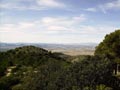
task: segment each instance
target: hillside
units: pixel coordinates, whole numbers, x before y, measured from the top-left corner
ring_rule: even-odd
[[[63,68],[67,68],[70,63],[65,60],[68,56],[65,55],[60,53],[52,53],[44,49],[33,46],[22,46],[24,47],[20,47],[13,49],[9,50],[6,52],[0,52],[0,90],[12,90],[12,86],[22,84],[26,81],[24,80],[28,80],[24,78],[32,77],[30,76],[33,74],[35,74],[39,72],[39,69],[42,69],[44,71],[45,67],[46,68],[50,69],[50,72],[56,72],[63,70]]]
[[[0,62],[0,73],[1,75],[5,73],[4,71],[5,71],[7,67],[12,66],[17,66],[15,65],[20,66],[24,66],[22,65],[28,66],[32,66],[36,67],[42,64],[44,64],[50,61],[50,62],[53,61],[65,62],[64,57],[66,57],[63,53],[62,57],[61,54],[57,53],[59,54],[55,53],[52,53],[44,49],[33,46],[22,46],[24,47],[20,47],[15,49],[8,50],[7,52],[0,52],[0,59],[1,57]]]
[[[58,52],[59,53],[60,52],[65,54],[74,56],[79,55],[94,55],[95,47],[98,45],[95,43],[88,43],[74,44],[54,44],[40,43],[0,43],[0,51],[6,51],[12,49],[14,49],[18,47],[27,46],[31,45],[34,46],[41,48],[43,48],[49,51],[54,52]]]

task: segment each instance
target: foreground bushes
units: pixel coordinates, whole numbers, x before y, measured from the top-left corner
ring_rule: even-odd
[[[32,75],[30,81],[26,83],[25,87],[24,85],[25,90],[119,90],[120,86],[119,87],[118,82],[116,83],[115,81],[117,80],[112,76],[112,72],[111,63],[109,60],[105,59],[101,60],[103,59],[96,57],[87,57],[87,58],[81,61],[82,62],[77,62],[73,64],[69,67],[66,69],[61,68],[57,63],[52,63],[52,65],[49,64],[49,65],[39,68],[39,72],[36,74]],[[113,80],[112,82],[114,82],[114,86],[113,84],[112,86],[111,80]]]

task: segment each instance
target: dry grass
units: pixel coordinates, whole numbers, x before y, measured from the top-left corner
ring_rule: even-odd
[[[75,56],[80,55],[94,55],[94,50],[81,49],[76,50],[70,49],[71,50],[66,49],[68,50],[60,49],[55,49],[50,51],[55,52],[59,52],[63,53],[67,55]]]

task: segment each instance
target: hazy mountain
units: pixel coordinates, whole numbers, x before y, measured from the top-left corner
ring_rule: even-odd
[[[53,52],[60,52],[70,55],[93,55],[95,48],[97,45],[97,43],[87,43],[73,44],[54,44],[40,43],[0,43],[0,51],[6,51],[10,49],[15,49],[13,48],[24,46],[31,45],[43,48],[49,50]]]

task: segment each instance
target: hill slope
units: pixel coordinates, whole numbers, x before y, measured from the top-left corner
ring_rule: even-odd
[[[62,62],[67,62],[64,60],[64,56],[63,54],[61,58],[61,55],[54,53],[52,53],[44,49],[33,46],[22,46],[24,47],[15,48],[17,49],[10,50],[6,52],[0,52],[0,59],[1,57],[0,62],[0,75],[4,75],[5,73],[5,69],[6,71],[7,67],[12,66],[20,66],[18,65],[23,66],[29,66],[36,67],[52,61],[52,62],[57,61],[59,61],[59,63]]]

